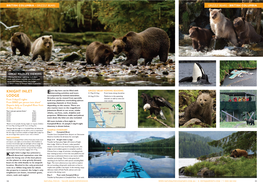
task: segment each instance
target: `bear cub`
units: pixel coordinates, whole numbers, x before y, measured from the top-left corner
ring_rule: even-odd
[[[198,51],[203,51],[205,47],[209,47],[212,36],[212,34],[209,29],[197,27],[195,26],[191,26],[189,30],[189,37],[192,38],[192,47]]]
[[[209,93],[203,93],[200,91],[196,101],[190,104],[185,110],[184,114],[184,118],[186,122],[193,118],[197,118],[202,121],[202,122],[207,124],[210,125],[212,124],[213,100]]]
[[[235,19],[234,18],[233,24],[239,40],[239,44],[242,46],[244,44],[256,43],[263,42],[263,37],[256,32],[253,26],[249,22],[245,21],[245,18],[239,17]]]
[[[16,50],[17,48],[20,52],[20,56],[25,55],[25,56],[29,56],[31,49],[31,42],[27,35],[25,33],[19,32],[17,32],[13,34],[11,38],[11,47],[13,52],[12,55],[16,55]]]
[[[32,46],[32,52],[33,56],[32,60],[35,60],[38,56],[39,55],[41,56],[43,61],[49,61],[51,57],[52,51],[54,45],[52,35],[47,35],[40,37],[34,41],[33,45]]]
[[[129,66],[131,63],[133,66],[137,65],[137,62],[139,58],[145,58],[144,65],[151,64],[152,59],[158,55],[159,55],[160,61],[165,62],[167,61],[169,49],[170,47],[170,40],[168,34],[163,30],[159,28],[153,27],[151,27],[139,33],[133,32],[132,31],[128,32],[125,36],[118,38],[113,37],[113,52],[114,54],[118,54],[122,52],[124,52],[127,57],[127,60],[122,64]]]
[[[215,35],[215,39],[220,38],[225,38],[229,40],[233,45],[238,46],[239,46],[234,28],[233,23],[220,12],[223,10],[219,9],[209,9],[210,13],[210,25],[211,29]]]
[[[87,64],[91,64],[98,65],[100,64],[105,65],[109,65],[111,60],[112,60],[114,56],[113,51],[110,46],[107,45],[100,42],[94,41],[96,42],[93,42],[89,45],[87,46],[86,51],[86,60]]]

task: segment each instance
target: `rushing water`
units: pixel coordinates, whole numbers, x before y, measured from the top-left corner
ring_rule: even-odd
[[[213,63],[199,63],[202,67],[205,73],[206,74],[208,75],[208,79],[211,84],[204,84],[188,82],[182,82],[178,84],[181,86],[216,86],[216,64],[215,62]],[[180,62],[179,65],[179,80],[185,77],[193,76],[192,75],[194,62],[192,63],[186,63]]]
[[[116,178],[119,174],[125,165],[128,159],[132,158],[136,159],[143,168],[148,174],[152,178],[175,178],[175,158],[168,155],[160,155],[145,153],[123,152],[116,152],[112,154],[109,152],[101,151],[99,152],[89,152],[89,178]]]
[[[240,75],[243,77],[237,77],[233,79],[229,79],[229,77],[231,74],[226,76],[224,81],[222,82],[221,86],[257,86],[257,70],[249,70],[245,69],[244,71],[246,71],[249,73],[245,74]]]

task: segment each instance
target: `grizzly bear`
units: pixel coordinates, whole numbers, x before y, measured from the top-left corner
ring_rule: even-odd
[[[212,35],[211,31],[205,28],[195,27],[197,26],[191,26],[189,30],[189,37],[192,38],[192,44],[193,48],[197,50],[198,51],[202,51],[205,47],[209,47],[212,36]]]
[[[51,57],[52,49],[54,45],[52,37],[52,35],[46,35],[41,37],[40,37],[34,41],[33,45],[32,46],[32,52],[33,56],[32,60],[35,60],[38,56],[39,55],[41,56],[43,61],[49,61]]]
[[[113,53],[116,54],[123,52],[126,54],[127,58],[125,62],[123,62],[123,65],[127,65],[128,66],[131,64],[135,66],[136,65],[139,58],[145,58],[144,65],[151,64],[152,59],[158,55],[159,55],[160,61],[165,62],[167,61],[169,49],[170,47],[170,40],[168,34],[163,30],[159,28],[153,27],[151,27],[139,33],[132,32],[132,31],[128,32],[125,36],[118,38],[113,37]]]
[[[232,151],[230,156],[236,158],[236,157],[240,157],[243,156],[247,158],[248,156],[248,154],[246,150],[236,149]]]
[[[220,38],[225,38],[229,40],[233,45],[238,46],[239,46],[234,28],[233,23],[220,12],[223,10],[219,9],[209,9],[210,13],[210,25],[211,29],[215,35],[215,39]]]
[[[31,42],[27,35],[25,33],[19,32],[17,32],[13,34],[11,38],[11,47],[13,52],[12,55],[16,55],[16,50],[17,48],[20,52],[20,56],[24,55],[29,56],[31,49]]]
[[[252,23],[248,23],[250,22],[245,21],[245,18],[239,17],[235,19],[234,18],[233,24],[238,37],[240,46],[244,45],[242,44],[258,43],[263,41],[263,37],[261,35],[257,34],[255,30],[251,24]]]
[[[184,114],[184,118],[186,122],[193,118],[197,118],[202,121],[202,122],[207,124],[210,125],[212,124],[213,100],[209,93],[205,93],[199,92],[199,96],[198,96],[196,101],[192,103],[185,109]]]
[[[251,124],[249,125],[255,125],[254,120],[252,119],[248,119],[247,118],[243,119],[246,121],[247,125]]]
[[[87,64],[90,64],[99,65],[99,63],[103,64],[104,65],[109,65],[111,60],[112,60],[114,56],[113,51],[110,46],[107,45],[100,42],[94,41],[96,42],[93,42],[89,45],[87,46],[86,53],[86,60]]]

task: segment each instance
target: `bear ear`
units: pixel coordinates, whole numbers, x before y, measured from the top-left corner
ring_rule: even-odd
[[[112,36],[113,42],[116,38],[113,36],[113,38]]]
[[[52,35],[50,35],[50,39],[52,39]]]
[[[219,9],[219,12],[222,12],[222,9]]]
[[[203,94],[202,93],[202,91],[199,91],[199,95]]]
[[[212,10],[210,7],[209,9],[210,13]]]
[[[122,40],[124,40],[122,41],[126,43],[127,39],[126,35],[125,38],[124,36]]]

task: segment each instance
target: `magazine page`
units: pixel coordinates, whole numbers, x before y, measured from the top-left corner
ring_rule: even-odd
[[[257,0],[88,0],[0,0],[0,54],[1,136],[1,185],[15,185],[19,184],[36,185],[62,185],[149,184],[153,185],[196,184],[263,184],[261,162],[257,157],[263,151],[256,143],[262,141],[260,120],[262,84],[256,70],[262,70],[263,42],[263,1]]]

